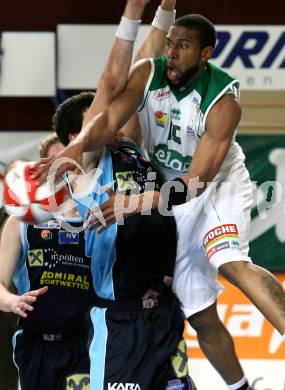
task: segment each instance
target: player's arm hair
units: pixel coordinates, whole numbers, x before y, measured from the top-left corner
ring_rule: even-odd
[[[167,32],[152,26],[151,27],[146,37],[143,42],[140,46],[135,56],[135,62],[136,62],[144,58],[149,58],[161,56],[165,53],[166,45],[166,40]],[[140,125],[138,117],[139,115],[135,114],[120,131],[119,135],[125,136],[132,139],[137,143],[141,145],[142,143],[142,138]],[[161,0],[161,9],[168,11],[174,11],[176,4],[176,0]]]
[[[106,144],[110,144],[118,132],[132,116],[135,113],[138,106],[143,99],[145,86],[149,77],[151,69],[151,64],[149,60],[143,60],[135,65],[130,75],[130,77],[125,89],[112,101],[104,111],[91,120],[79,134],[74,143],[79,143],[81,152],[91,151],[100,148]]]
[[[233,95],[226,94],[213,107],[209,113],[206,122],[206,130],[198,145],[190,165],[188,175],[182,178],[187,185],[191,179],[198,179],[200,183],[205,183],[205,185],[198,189],[197,196],[206,188],[205,186],[207,182],[211,182],[219,171],[225,159],[231,145],[234,133],[241,117],[241,110],[239,104]],[[193,181],[193,185],[195,185],[194,192],[197,188],[197,182]],[[191,190],[191,180],[188,188]]]
[[[1,235],[0,248],[0,310],[5,311],[9,311],[9,300],[13,294],[9,292],[9,288],[11,284],[13,275],[15,271],[18,261],[22,251],[22,246],[20,236],[20,223],[15,217],[11,216],[7,219],[5,224]]]

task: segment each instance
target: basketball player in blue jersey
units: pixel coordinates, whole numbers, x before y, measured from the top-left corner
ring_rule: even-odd
[[[135,389],[154,390],[161,390],[173,388],[194,389],[194,385],[188,374],[188,363],[185,340],[183,338],[184,320],[178,299],[172,292],[171,287],[176,254],[176,226],[174,218],[164,217],[156,212],[151,215],[135,215],[130,217],[125,224],[113,226],[100,235],[93,231],[86,235],[86,253],[92,260],[93,285],[97,295],[96,303],[90,314],[90,357],[91,363],[90,378],[92,390],[130,387]],[[86,212],[105,201],[108,196],[102,189],[107,187],[125,193],[135,189],[138,193],[146,191],[156,173],[137,146],[128,140],[121,140],[115,150],[105,149],[99,157],[95,175],[89,181],[86,189],[82,183],[73,191],[73,198],[82,217],[86,219]],[[159,189],[159,182],[155,182],[155,187]],[[64,119],[58,116],[58,120]]]
[[[174,214],[183,228],[180,232],[182,250],[177,261],[175,287],[186,314],[191,319],[197,301],[200,306],[199,298],[193,289],[194,275],[200,278],[196,286],[198,296],[207,283],[215,289],[215,269],[220,272],[243,291],[283,336],[285,332],[285,293],[273,275],[261,268],[253,265],[248,255],[248,232],[252,199],[250,179],[244,165],[244,155],[234,139],[235,131],[240,119],[240,108],[237,100],[239,87],[235,79],[209,62],[215,46],[216,34],[213,24],[201,15],[188,15],[177,20],[171,27],[167,36],[167,56],[157,59],[148,59],[135,65],[125,88],[99,116],[93,118],[93,109],[88,115],[89,122],[78,137],[57,157],[69,157],[80,163],[84,151],[96,150],[111,142],[119,130],[138,108],[146,147],[152,159],[167,179],[174,179],[169,197],[162,199],[164,210],[175,205]],[[137,213],[158,207],[160,195],[157,191],[147,206],[146,196],[138,195],[127,198],[125,203],[135,203]],[[115,220],[114,200],[116,196],[112,193],[110,198],[101,208],[102,215],[109,226]],[[230,389],[243,389],[247,384],[237,382]],[[223,192],[223,182],[232,182],[232,187]],[[95,216],[92,220],[95,228],[100,225]],[[49,162],[41,172],[48,170],[53,160]],[[67,163],[58,172],[64,169],[73,167]],[[216,190],[215,204],[211,201]],[[242,184],[237,190],[236,183]]]
[[[115,226],[98,237],[94,231],[86,235],[86,252],[92,259],[93,284],[97,295],[96,304],[90,313],[90,357],[91,361],[90,382],[91,390],[124,389],[159,390],[181,388],[190,390],[196,388],[188,375],[186,345],[183,339],[184,321],[179,302],[171,290],[171,286],[176,255],[176,227],[174,218],[166,218],[157,213],[153,215],[135,215],[129,219],[127,224]],[[155,171],[140,149],[131,141],[125,139],[119,141],[115,147],[102,149],[93,159],[92,163],[95,168],[90,176],[84,175],[80,183],[71,181],[70,185],[73,198],[82,217],[87,219],[86,212],[98,204],[102,203],[109,195],[101,189],[118,190],[124,194],[134,189],[139,193],[146,191],[152,186],[159,188],[159,181],[155,181]],[[69,99],[59,106],[53,119],[53,126],[62,142],[66,144],[76,137],[81,127],[85,109],[92,103],[93,95],[89,93],[83,93]],[[103,82],[101,81],[96,98],[101,95]],[[117,63],[117,69],[123,70]]]
[[[90,366],[87,345],[87,333],[85,321],[88,309],[94,304],[95,298],[92,282],[90,257],[85,254],[85,242],[81,219],[74,208],[65,215],[65,219],[53,220],[41,225],[26,225],[10,215],[4,228],[1,240],[0,257],[0,309],[6,311],[12,311],[20,316],[19,323],[21,330],[16,333],[13,339],[14,347],[14,359],[19,371],[21,390],[56,389],[60,390],[74,388],[73,384],[89,389],[89,376]],[[41,144],[40,151],[41,157],[52,156],[64,147],[54,133]],[[19,295],[12,294],[7,289],[13,276]],[[64,222],[68,222],[73,231],[67,231],[60,225]]]

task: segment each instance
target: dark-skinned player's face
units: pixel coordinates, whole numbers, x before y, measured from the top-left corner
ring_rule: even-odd
[[[169,79],[170,83],[178,87],[184,87],[192,78],[196,76],[205,64],[205,49],[202,50],[198,39],[198,33],[194,30],[182,27],[172,26],[167,36],[167,53],[168,61],[167,78]]]

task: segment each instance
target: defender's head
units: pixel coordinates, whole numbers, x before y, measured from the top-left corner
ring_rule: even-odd
[[[82,126],[84,115],[87,111],[91,105],[95,95],[95,93],[91,92],[83,92],[69,98],[57,107],[56,111],[52,119],[52,127],[62,144],[66,146],[71,140],[75,138],[80,131]]]

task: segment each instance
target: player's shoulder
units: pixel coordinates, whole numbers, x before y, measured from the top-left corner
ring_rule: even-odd
[[[130,138],[126,137],[121,137],[119,140],[119,150],[129,150],[141,155],[145,155],[145,151],[137,144]]]
[[[1,235],[10,235],[12,234],[15,238],[19,235],[20,231],[20,229],[21,221],[20,221],[14,216],[8,216],[6,220],[3,223],[1,231],[0,230]]]

